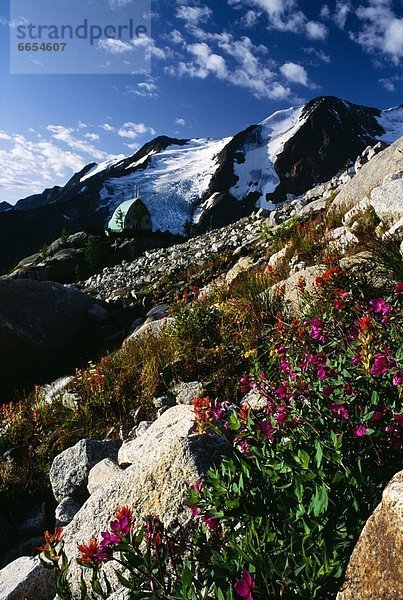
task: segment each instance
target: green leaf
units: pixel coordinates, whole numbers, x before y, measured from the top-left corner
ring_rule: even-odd
[[[321,443],[317,440],[315,440],[316,455],[315,456],[316,462],[318,469],[319,469],[322,463],[323,455],[323,449]]]

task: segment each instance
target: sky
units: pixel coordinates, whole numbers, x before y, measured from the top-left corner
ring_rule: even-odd
[[[96,74],[85,74],[86,52],[76,51],[75,64],[66,75],[67,64],[57,63],[53,74],[34,74],[34,63],[39,64],[40,51],[32,59],[32,72],[17,75],[14,60],[25,58],[16,49],[15,5],[25,0],[0,0],[0,200],[14,204],[17,200],[55,185],[64,185],[70,177],[88,163],[108,161],[133,154],[140,146],[158,135],[186,138],[206,137],[219,138],[233,135],[278,110],[302,104],[316,96],[333,95],[355,103],[384,109],[403,104],[403,0],[331,0],[315,2],[304,0],[78,0],[83,13],[74,15],[75,20],[84,16],[107,25],[112,15],[138,16],[140,1],[143,18],[147,20],[147,34],[141,39],[97,39],[90,47],[100,66]],[[42,5],[44,15],[47,2],[51,2],[54,23],[72,4],[63,0],[37,0],[34,6]],[[136,69],[138,47],[143,48],[151,62]],[[54,54],[52,60],[64,59]]]

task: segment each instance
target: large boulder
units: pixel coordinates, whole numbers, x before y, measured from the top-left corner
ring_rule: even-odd
[[[286,314],[299,318],[303,317],[305,311],[309,296],[317,291],[316,284],[316,278],[322,275],[326,270],[325,265],[314,265],[301,270],[287,278],[287,279],[275,284],[270,290],[270,296],[274,302],[278,303]],[[299,282],[303,282],[305,293],[301,293],[299,286]]]
[[[351,557],[346,573],[345,581],[338,595],[336,600],[398,600],[403,598],[403,470],[390,481],[383,493],[381,502],[368,520],[363,530]]]
[[[213,436],[192,434],[194,416],[192,407],[183,405],[170,408],[140,437],[126,443],[120,453],[120,463],[131,464],[128,468],[115,476],[103,487],[92,494],[64,532],[65,548],[69,558],[77,555],[77,543],[87,542],[94,537],[100,538],[100,532],[105,530],[114,513],[119,507],[127,505],[133,510],[136,521],[150,514],[158,515],[166,525],[177,522],[184,526],[191,521],[191,512],[183,506],[189,486],[201,477],[224,448],[221,440]],[[78,589],[80,574],[80,569],[73,559],[71,566],[71,578],[75,594],[79,597]],[[116,583],[115,591],[120,586]]]
[[[118,451],[121,443],[120,440],[99,440],[83,439],[54,458],[49,475],[53,493],[57,501],[59,502],[68,497],[82,503],[88,495],[87,487],[88,481],[88,476],[91,469],[105,458],[117,459]]]
[[[53,282],[39,282],[27,280],[16,280],[0,279],[0,394],[10,393],[17,385],[20,387],[27,383],[37,382],[76,357],[81,355],[85,346],[82,341],[90,338],[90,322],[87,314],[88,310],[94,303],[94,299],[74,288],[70,288]]]
[[[339,193],[333,202],[332,207],[345,206],[349,208],[356,204],[365,198],[370,198],[373,190],[383,185],[386,180],[402,169],[403,153],[403,136],[399,140],[372,158],[372,160],[365,164],[349,182],[342,186]]]
[[[22,557],[12,562],[0,571],[0,596],[1,600],[52,600],[55,594],[55,590],[52,571],[47,570],[41,566],[38,558],[28,557]]]

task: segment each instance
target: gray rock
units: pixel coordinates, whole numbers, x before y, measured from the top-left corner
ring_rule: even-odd
[[[46,569],[41,566],[38,558],[28,557],[22,557],[12,562],[0,571],[0,599],[5,600],[52,600],[55,594],[55,590],[52,572]]]
[[[248,257],[243,257],[239,259],[235,265],[227,272],[226,277],[226,282],[231,283],[237,279],[241,273],[248,272],[253,268],[254,264],[253,259],[247,256]]]
[[[376,213],[381,218],[388,217],[397,220],[403,216],[403,177],[390,181],[374,189],[371,193],[370,198],[370,202]]]
[[[167,317],[160,320],[157,320],[146,323],[136,330],[124,340],[124,345],[134,342],[138,337],[146,334],[153,335],[157,335],[166,328],[172,327],[172,326],[175,321],[175,319],[171,317]]]
[[[403,596],[403,494],[403,470],[394,476],[383,492],[381,502],[367,521],[350,559],[346,572],[345,580],[336,600],[401,600]]]
[[[177,520],[183,527],[191,522],[191,512],[183,506],[189,486],[202,477],[206,470],[225,448],[221,439],[212,436],[192,434],[194,414],[190,406],[175,406],[164,413],[161,418],[154,422],[145,434],[121,448],[120,463],[132,463],[128,468],[110,480],[107,485],[90,496],[84,505],[64,532],[65,549],[69,557],[76,557],[77,543],[99,536],[101,531],[105,531],[115,511],[123,505],[128,505],[134,512],[134,517],[136,521],[150,514],[159,515],[162,521],[167,525]],[[71,579],[75,593],[79,596],[78,591],[80,569],[73,559],[70,567]],[[113,592],[122,587],[115,581]]]
[[[89,493],[92,494],[99,489],[103,487],[117,474],[121,472],[121,470],[116,462],[108,458],[105,458],[94,466],[90,471],[88,477],[88,483],[87,488]]]
[[[355,176],[341,188],[339,193],[335,199],[332,206],[346,206],[347,210],[366,197],[370,197],[371,191],[382,185],[385,177],[402,169],[402,164],[403,136],[389,147],[376,155],[367,164],[363,165]]]
[[[78,502],[82,502],[88,496],[87,487],[88,476],[89,472],[93,466],[105,458],[117,459],[118,449],[121,444],[120,440],[100,440],[83,439],[72,447],[67,449],[56,457],[53,461],[50,472],[50,480],[53,493],[57,501],[60,502],[67,497],[71,497]]]
[[[105,308],[98,304],[94,303],[89,309],[87,315],[96,321],[101,322],[108,320],[109,316],[109,312]]]
[[[31,538],[36,535],[42,534],[45,528],[46,524],[46,507],[44,501],[38,504],[27,513],[22,521],[18,526],[17,530],[19,539],[23,541]]]
[[[137,437],[139,437],[143,435],[149,428],[151,424],[151,422],[149,421],[141,421],[137,427],[136,428],[135,433]]]
[[[197,381],[191,382],[180,382],[174,386],[172,390],[174,395],[176,399],[177,404],[191,405],[194,398],[199,397],[203,397],[205,394],[205,388],[202,383]]]
[[[56,526],[63,527],[70,523],[81,506],[74,499],[70,497],[66,497],[60,502],[56,508],[55,513]]]
[[[149,321],[153,320],[159,320],[164,318],[168,316],[169,312],[169,306],[165,304],[161,304],[159,305],[154,307],[149,311],[147,312],[146,316]]]

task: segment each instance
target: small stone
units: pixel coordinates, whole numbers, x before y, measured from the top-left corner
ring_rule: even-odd
[[[56,508],[55,515],[56,522],[56,526],[60,526],[64,527],[71,522],[75,515],[81,507],[73,498],[67,497],[62,500]]]

